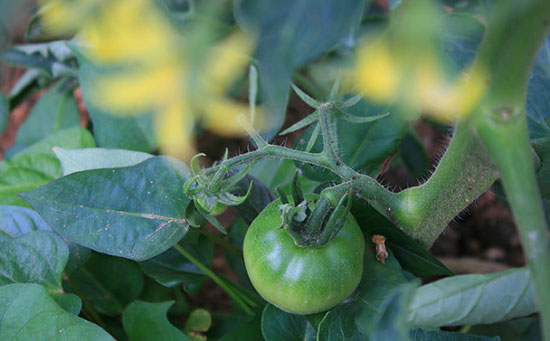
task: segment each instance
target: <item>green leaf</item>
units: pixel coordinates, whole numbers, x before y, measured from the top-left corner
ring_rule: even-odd
[[[497,341],[502,340],[498,337],[491,337],[481,336],[463,333],[457,332],[452,332],[437,330],[429,331],[425,331],[419,328],[410,331],[410,340],[415,341],[430,341],[434,340],[451,341],[490,341],[492,340]]]
[[[8,100],[5,94],[1,93],[0,94],[0,134],[3,133],[7,126],[9,118],[10,109]]]
[[[22,67],[36,69],[40,70],[51,77],[55,78],[64,75],[70,75],[76,72],[73,67],[74,56],[66,41],[52,41],[54,42],[19,45],[2,51],[1,59],[7,63]]]
[[[529,270],[525,268],[519,268],[500,273],[490,274],[477,274],[456,276],[437,281],[423,286],[414,291],[409,308],[408,322],[413,326],[436,327],[448,325],[488,324],[528,315],[538,311],[535,292]]]
[[[316,339],[315,331],[304,316],[302,315],[291,314],[283,311],[270,304],[267,304],[263,311],[261,328],[262,326],[262,333],[266,341],[312,340]]]
[[[500,337],[502,341],[537,341],[542,340],[542,335],[540,325],[540,319],[536,317],[528,317],[526,318],[521,318],[503,322],[487,325],[480,325],[474,326],[468,331],[471,333],[488,336]]]
[[[138,297],[143,287],[143,276],[138,265],[134,262],[122,258],[109,256],[96,253],[92,253],[88,261],[84,266],[80,267],[71,273],[63,283],[65,289],[78,295],[100,313],[111,316],[115,316],[121,314],[126,306]]]
[[[133,166],[146,160],[154,156],[146,153],[117,149],[90,148],[82,149],[66,150],[60,147],[54,147],[53,150],[60,162],[63,170],[63,175],[67,175],[75,172],[94,169],[105,168],[113,168]]]
[[[263,340],[261,329],[261,313],[257,312],[253,317],[244,317],[237,315],[232,315],[224,319],[215,321],[215,323],[208,333],[208,338],[211,335],[217,335],[221,341],[227,341],[258,340]]]
[[[153,118],[151,113],[138,112],[132,113],[120,113],[110,112],[94,99],[91,94],[92,88],[98,81],[97,79],[101,74],[108,71],[92,65],[89,61],[83,58],[79,58],[79,81],[82,91],[82,95],[94,127],[94,136],[99,147],[108,148],[118,148],[151,153],[157,147],[153,131]]]
[[[54,145],[60,146],[64,148],[78,148],[93,147],[94,143],[91,134],[85,129],[78,127],[74,127],[57,132],[42,140],[26,148],[11,158],[3,160],[0,164],[0,204],[24,206],[28,206],[28,204],[17,196],[18,193],[34,189],[43,185],[62,175],[61,166],[51,148]]]
[[[317,109],[320,107],[322,103],[316,100],[311,97],[306,93],[300,89],[300,88],[293,84],[291,84],[291,86],[294,91],[298,96],[303,101],[308,105],[313,108]]]
[[[318,341],[345,340],[362,340],[362,337],[359,331],[356,327],[354,320],[359,308],[357,304],[343,304],[335,308],[327,313],[320,323],[318,329]]]
[[[13,238],[19,236],[24,235],[33,231],[52,231],[51,227],[35,211],[24,207],[14,206],[0,206],[0,236],[6,234]],[[69,249],[69,258],[64,272],[69,273],[87,261],[90,255],[90,250],[67,240],[65,241]]]
[[[171,287],[183,284],[186,291],[192,293],[196,293],[204,283],[207,278],[202,271],[173,248],[171,248],[163,253],[139,264],[145,274],[151,277],[156,281],[164,286]],[[188,241],[187,237],[179,244],[183,247],[202,263],[209,267],[212,263],[213,257],[213,244],[205,237],[200,235],[197,241]]]
[[[250,175],[246,175],[237,185],[235,192],[238,195],[245,195],[251,183],[253,180],[253,185],[247,198],[242,204],[233,207],[248,225],[250,224],[259,213],[271,202],[276,199],[275,198],[274,194],[260,181]]]
[[[407,306],[411,293],[416,285],[415,283],[405,283],[395,289],[388,295],[386,297],[379,308],[381,312],[378,315],[373,326],[372,333],[368,335],[370,340],[406,340],[408,330],[406,320]]]
[[[63,82],[58,82],[55,86],[48,90],[38,101],[31,111],[30,115],[18,129],[13,149],[17,151],[33,144],[47,137],[53,133],[61,130],[80,126],[79,113],[76,102],[72,94],[72,89],[66,89]]]
[[[114,340],[111,336],[99,327],[89,322],[63,310],[54,300],[42,286],[35,284],[11,284],[0,287],[0,339],[5,340],[50,340],[54,339],[73,340]]]
[[[34,283],[41,284],[50,291],[61,291],[61,277],[69,256],[69,251],[66,244],[62,239],[52,232],[44,231],[33,231],[18,237],[12,238],[4,238],[0,239],[0,248],[2,251],[0,254],[0,285],[15,283]]]
[[[0,234],[4,233],[12,237],[23,235],[33,231],[43,230],[44,231],[51,231],[50,226],[34,211],[28,208],[17,206],[0,206]]]
[[[417,135],[413,129],[410,129],[405,136],[400,145],[399,154],[405,166],[412,176],[413,176],[417,179],[425,179],[429,174],[429,162],[427,154]]]
[[[418,277],[432,276],[453,275],[453,273],[444,265],[421,246],[396,227],[388,220],[374,209],[365,200],[354,200],[351,212],[364,232],[370,235],[378,234],[386,236],[386,244],[391,248],[402,267],[413,274]]]
[[[82,306],[82,301],[79,296],[71,293],[61,293],[53,292],[49,294],[56,302],[58,304],[66,311],[74,315],[78,315],[80,313]]]
[[[547,36],[540,49],[532,69],[528,85],[527,91],[526,108],[530,139],[535,140],[550,136],[550,127],[548,121],[550,117],[550,99],[548,96],[550,89],[550,36]]]
[[[38,189],[20,195],[31,204],[56,232],[79,244],[100,252],[140,261],[151,258],[167,250],[185,235],[189,226],[184,218],[185,208],[189,201],[183,193],[182,188],[190,172],[183,163],[168,157],[153,157],[135,166],[122,168],[88,170],[71,174],[56,180]]]
[[[258,36],[256,55],[263,99],[269,114],[267,116],[269,129],[266,133],[269,139],[276,134],[284,122],[285,110],[288,99],[289,83],[295,69],[319,57],[350,36],[358,26],[366,0],[355,0],[343,2],[326,0],[318,0],[298,1],[286,0],[282,2],[273,0],[234,0],[234,14],[240,26]]]
[[[359,124],[351,123],[344,120],[337,120],[337,132],[340,144],[340,154],[343,162],[360,172],[375,175],[379,172],[379,168],[387,157],[396,151],[408,128],[408,123],[403,120],[401,115],[394,114],[369,123]],[[336,180],[337,176],[329,171],[319,167],[297,163],[304,176],[317,181]],[[347,109],[350,114],[359,117],[367,117],[392,110],[382,107],[375,107],[362,100],[354,106]],[[312,126],[299,136],[295,146],[298,150],[305,150],[313,130]],[[323,138],[319,136],[310,152],[322,152]]]
[[[130,341],[167,340],[182,340],[180,341],[190,340],[186,335],[174,326],[167,320],[166,315],[169,308],[173,305],[174,301],[158,303],[152,303],[137,301],[127,307],[124,312],[122,318],[122,323]]]

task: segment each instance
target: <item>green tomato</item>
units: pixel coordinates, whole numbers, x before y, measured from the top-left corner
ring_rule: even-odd
[[[330,309],[344,300],[353,292],[359,283],[362,275],[364,251],[365,247],[362,233],[353,216],[349,215],[343,228],[328,244],[320,248],[299,248],[284,228],[280,228],[282,221],[278,207],[282,203],[278,200],[268,205],[252,223],[248,230],[244,240],[243,251],[246,269],[253,286],[264,299],[281,309],[294,314],[311,314]]]

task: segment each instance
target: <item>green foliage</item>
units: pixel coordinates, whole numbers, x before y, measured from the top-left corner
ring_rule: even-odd
[[[410,324],[416,326],[438,327],[444,325],[463,325],[488,324],[528,315],[537,311],[537,303],[531,276],[528,269],[522,268],[495,274],[479,274],[465,275],[448,278],[420,287],[413,294],[409,308],[410,312],[408,318]]]
[[[184,218],[184,209],[188,201],[181,193],[181,189],[188,176],[188,169],[183,163],[164,157],[155,157],[135,166],[118,169],[99,169],[73,173],[36,190],[22,194],[23,198],[28,201],[55,230],[63,236],[80,244],[100,252],[136,260],[145,260],[156,256],[169,248],[185,235],[189,227]],[[75,200],[74,193],[91,193]],[[141,198],[148,198],[146,203]]]
[[[177,39],[166,39],[186,45],[183,54],[169,57],[163,47],[149,51],[147,36],[115,46],[129,54],[106,67],[79,39],[50,41],[68,33],[48,33],[40,13],[31,20],[24,37],[42,42],[15,46],[2,51],[2,61],[26,69],[7,94],[0,94],[0,133],[5,131],[11,111],[37,90],[48,87],[18,130],[12,147],[2,153],[0,165],[0,336],[1,340],[60,339],[125,340],[531,340],[550,339],[550,248],[546,210],[550,196],[550,72],[549,3],[542,0],[516,1],[443,1],[431,7],[430,2],[389,1],[387,10],[380,3],[363,0],[342,1],[238,0],[227,2],[157,1]],[[361,279],[356,290],[330,310],[307,316],[290,314],[263,300],[252,287],[243,256],[243,239],[251,223],[274,199],[292,194],[302,198],[316,192],[331,199],[352,198],[351,212],[361,229],[366,244],[363,271],[349,274]],[[224,100],[245,102],[267,125],[257,129],[243,124],[256,149],[237,153],[230,147],[224,158],[205,168],[165,156],[156,114],[173,98],[152,99],[149,112],[139,108],[115,113],[93,90],[112,75],[139,76],[166,70],[183,78],[166,83],[161,92],[144,86],[163,82],[145,80],[141,96],[176,91],[189,116],[205,126],[226,124],[199,115],[219,99],[198,88],[221,86]],[[492,185],[499,176],[521,237],[528,267],[492,274],[455,275],[427,250],[452,220]],[[415,131],[415,120],[431,115],[423,124],[453,129],[451,143],[433,172],[424,145]],[[438,116],[438,106],[450,99],[446,95],[478,76],[482,75],[479,96],[458,121]],[[211,43],[222,42],[242,29],[255,39],[243,65],[249,68],[248,83],[241,70],[222,70],[232,57]],[[293,230],[297,241],[335,216],[344,217],[343,201],[339,211],[327,203],[326,210],[293,210],[316,222]],[[386,179],[404,171],[424,183],[396,192],[382,186],[379,174]],[[376,98],[356,83],[372,71],[376,79],[367,79],[381,92],[397,78],[393,99]],[[83,128],[73,91],[79,85],[91,122]],[[385,43],[389,49],[372,69],[362,69],[363,53],[376,55]],[[259,250],[270,250],[273,265],[285,260],[274,240],[267,238]],[[291,221],[281,206],[271,205],[270,218]],[[423,97],[420,105],[408,105],[404,99],[411,93]],[[232,310],[217,311],[217,297],[232,304]],[[89,3],[98,14],[110,2]],[[383,235],[386,244],[374,246],[373,235]],[[172,70],[171,59],[179,59],[183,70]],[[130,56],[133,48],[147,50],[145,56]],[[433,81],[438,85],[436,92],[422,88]],[[439,329],[448,326],[462,327],[458,333]],[[289,142],[267,143],[278,135]],[[331,279],[324,275],[316,280],[325,284]],[[474,87],[467,86],[468,95],[476,95]],[[70,15],[87,16],[76,9]]]
[[[0,324],[0,339],[11,340],[48,340],[54,338],[71,339],[114,340],[110,335],[97,326],[83,319],[77,317],[63,310],[42,286],[35,284],[11,284],[0,287],[0,314],[2,318]]]
[[[92,135],[85,129],[78,127],[74,127],[56,132],[22,150],[15,155],[0,162],[0,204],[26,206],[27,204],[17,196],[17,193],[29,190],[35,189],[61,176],[62,172],[61,167],[51,148],[53,146],[60,146],[66,148],[85,148],[94,146]]]
[[[172,301],[160,303],[149,303],[140,301],[136,301],[125,309],[122,318],[124,328],[128,336],[131,341],[137,341],[141,340],[145,341],[154,339],[165,340],[183,341],[190,340],[186,335],[175,327],[167,320],[166,315],[167,311],[174,302]]]

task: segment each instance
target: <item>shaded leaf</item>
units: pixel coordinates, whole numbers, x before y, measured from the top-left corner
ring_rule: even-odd
[[[268,119],[269,131],[265,133],[269,139],[276,134],[284,122],[285,110],[288,99],[289,83],[295,69],[319,57],[349,36],[358,26],[366,0],[356,0],[344,2],[325,0],[294,1],[290,0],[281,1],[267,0],[256,1],[245,0],[234,0],[234,13],[240,26],[258,36],[256,55],[263,99],[269,112]]]
[[[184,218],[185,208],[189,201],[182,192],[183,185],[190,174],[185,164],[169,157],[153,157],[133,167],[92,170],[74,173],[52,182],[36,190],[20,194],[23,198],[33,206],[55,231],[72,241],[100,252],[136,260],[146,260],[163,252],[173,245],[185,235],[189,226]]]
[[[67,175],[79,171],[103,168],[113,168],[133,166],[146,160],[154,156],[147,153],[131,151],[119,149],[90,148],[82,149],[66,150],[60,147],[55,147],[53,150],[60,162],[63,170],[63,175]]]
[[[254,182],[250,193],[245,201],[241,204],[237,206],[234,206],[235,209],[247,224],[248,226],[260,212],[271,202],[276,199],[275,198],[274,194],[263,184],[252,176],[247,174],[237,185],[235,192],[238,195],[244,195],[246,194],[251,182]]]
[[[481,336],[463,333],[457,332],[452,332],[437,330],[429,331],[425,331],[419,328],[417,328],[410,331],[410,340],[415,341],[430,341],[434,340],[451,341],[489,341],[493,340],[498,341],[501,339],[498,337],[491,337]]]
[[[414,326],[436,327],[450,325],[487,324],[532,314],[538,310],[533,283],[528,268],[521,268],[493,274],[477,274],[456,276],[437,281],[423,286],[414,291],[409,308],[408,322]]]
[[[521,318],[503,322],[487,325],[478,325],[471,328],[469,332],[481,335],[499,337],[503,341],[537,341],[542,340],[542,336],[539,317],[528,317],[526,318]]]
[[[52,231],[51,227],[44,220],[38,213],[28,208],[16,206],[0,206],[0,235],[5,234],[13,238],[14,237],[23,235],[35,231]],[[65,240],[69,250],[69,258],[64,272],[69,273],[87,261],[90,255],[90,250],[67,240]]]
[[[429,174],[429,162],[427,154],[415,131],[411,128],[405,136],[400,145],[399,152],[405,166],[412,176],[419,180],[426,178]]]
[[[190,340],[186,335],[170,323],[166,317],[167,310],[173,305],[173,301],[158,303],[152,303],[137,301],[127,307],[122,316],[122,323],[130,341],[137,341],[141,340],[145,341],[154,340],[182,340],[180,341]]]
[[[69,75],[75,71],[71,67],[71,61],[74,57],[66,41],[52,41],[54,42],[18,45],[3,51],[1,57],[3,61],[17,66],[36,69],[40,70],[51,77],[58,77],[64,75]]]
[[[1,93],[0,94],[0,134],[3,133],[8,123],[10,110],[8,100],[5,94]]]
[[[526,106],[529,134],[532,141],[542,138],[550,136],[550,128],[549,124],[550,114],[550,98],[548,94],[550,90],[550,36],[547,36],[542,45],[539,51],[531,72],[527,90],[527,95]]]
[[[340,154],[342,161],[356,170],[365,173],[373,175],[377,174],[386,157],[396,151],[408,128],[408,123],[402,119],[401,115],[393,114],[369,123],[360,124],[352,123],[342,120],[337,120],[337,132],[340,144]],[[318,181],[335,180],[339,178],[331,172],[322,168],[298,163],[298,166],[306,177]],[[366,101],[362,100],[354,106],[347,109],[350,115],[361,117],[367,117],[384,112],[393,111],[388,108],[368,105]],[[302,132],[295,145],[296,149],[305,150],[313,130],[313,126]],[[322,152],[323,138],[319,136],[310,152]]]
[[[11,149],[7,151],[8,156],[14,154],[9,152],[13,149],[15,153],[20,150],[37,142],[47,137],[53,133],[67,128],[78,127],[80,124],[79,114],[75,99],[74,98],[71,89],[66,90],[62,82],[58,82],[55,86],[50,89],[41,97],[33,108],[29,116],[18,129],[14,145]]]
[[[364,232],[370,235],[377,234],[386,236],[386,244],[391,248],[402,267],[413,274],[418,277],[432,276],[451,275],[453,274],[450,270],[421,246],[406,235],[372,207],[365,200],[354,200],[351,212]]]
[[[263,338],[261,330],[261,313],[257,312],[253,317],[232,316],[216,323],[213,328],[209,331],[208,335],[211,335],[211,331],[215,332],[222,335],[218,340],[229,341],[254,340],[262,340]]]
[[[54,292],[49,294],[56,302],[58,304],[66,311],[74,315],[78,315],[82,307],[82,301],[79,296],[71,293],[60,293]]]
[[[26,234],[13,238],[0,239],[0,277],[0,285],[15,283],[34,283],[42,285],[50,291],[61,291],[61,277],[69,256],[69,251],[66,244],[62,239],[52,232],[44,231],[33,231]]]
[[[94,136],[99,147],[127,149],[136,151],[151,152],[157,147],[153,132],[153,126],[152,114],[139,112],[133,113],[116,113],[110,112],[99,103],[90,95],[92,88],[97,81],[98,76],[103,72],[109,72],[92,65],[89,61],[84,58],[79,58],[80,67],[78,73],[79,81],[82,91],[82,95],[94,127]]]
[[[101,313],[106,315],[115,316],[123,312],[124,308],[131,302],[137,298],[143,287],[143,276],[137,264],[126,259],[104,255],[93,252],[87,263],[71,273],[64,282],[64,286],[67,291],[77,294],[81,297],[96,310]]]
[[[42,286],[35,284],[11,284],[0,287],[0,340],[41,340],[62,339],[69,340],[74,339],[110,340],[114,340],[111,336],[99,327],[83,319],[77,317],[63,310],[54,300]]]
[[[411,293],[416,285],[415,283],[405,283],[393,290],[390,294],[386,296],[380,307],[381,312],[377,317],[373,326],[371,334],[368,334],[369,339],[376,340],[406,340],[408,330],[406,321],[407,311],[407,306]]]
[[[139,264],[145,274],[151,277],[164,286],[171,287],[183,284],[186,291],[192,293],[196,293],[204,283],[207,278],[202,271],[187,259],[174,249],[172,247],[163,253]],[[213,259],[213,245],[207,238],[201,235],[196,241],[186,241],[187,237],[179,244],[183,247],[202,263],[209,267]]]
[[[270,304],[267,304],[264,309],[262,315],[262,334],[266,341],[277,341],[300,340],[315,340],[316,338],[315,331],[304,316],[302,315],[291,314],[281,310]]]
[[[62,175],[61,167],[51,148],[54,144],[65,148],[82,148],[94,146],[93,138],[87,130],[79,127],[74,127],[57,132],[38,142],[26,148],[11,158],[3,160],[0,164],[0,204],[11,205],[28,206],[27,203],[17,196],[18,193],[34,189],[43,185]]]

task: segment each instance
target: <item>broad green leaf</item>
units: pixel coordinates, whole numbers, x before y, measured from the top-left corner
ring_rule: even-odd
[[[91,118],[94,128],[94,136],[99,147],[127,149],[136,151],[151,152],[157,147],[153,132],[153,122],[151,114],[138,112],[134,113],[116,113],[110,112],[94,99],[91,95],[92,88],[97,82],[98,76],[103,72],[109,72],[93,65],[89,61],[84,58],[79,58],[80,65],[78,75],[84,101]]]
[[[122,258],[93,253],[87,263],[69,274],[63,284],[66,291],[77,294],[97,311],[110,316],[115,316],[121,314],[126,306],[138,297],[143,287],[143,276],[138,265],[134,262]]]
[[[66,311],[74,315],[78,315],[80,313],[82,306],[82,301],[79,296],[71,293],[61,293],[53,292],[49,294],[56,302],[58,304]]]
[[[186,291],[192,293],[196,293],[204,283],[207,278],[203,272],[174,249],[172,247],[163,253],[139,264],[145,274],[151,277],[164,286],[171,287],[183,284]],[[196,241],[187,241],[187,237],[179,244],[183,247],[202,263],[209,267],[213,259],[213,245],[207,238],[201,235]]]
[[[0,340],[7,340],[75,340],[92,340],[96,341],[109,340],[114,340],[111,336],[99,327],[89,322],[63,310],[41,285],[34,284],[12,284],[0,286]]]
[[[0,164],[0,204],[9,205],[28,206],[27,203],[17,196],[18,193],[34,189],[39,187],[61,176],[62,172],[60,164],[55,155],[51,149],[54,145],[66,148],[80,148],[93,147],[94,143],[93,138],[87,130],[79,127],[75,127],[59,131],[19,152],[11,158],[3,160]]]
[[[122,168],[88,170],[71,174],[56,180],[38,189],[20,195],[32,205],[54,230],[70,240],[99,252],[140,261],[151,258],[165,251],[183,237],[189,228],[184,215],[189,199],[183,194],[182,187],[189,175],[187,165],[168,157],[153,157],[135,166]]]
[[[267,187],[273,191],[276,187],[281,187],[291,183],[294,175],[295,167],[292,160],[269,158],[259,160],[253,163],[250,169],[249,174],[263,183]]]
[[[45,231],[53,231],[47,222],[34,211],[28,208],[17,206],[0,206],[0,236],[4,234],[13,237],[20,236],[31,232],[40,230]],[[67,240],[64,240],[69,249],[69,258],[64,272],[69,273],[76,268],[85,263],[88,259],[90,254],[90,250]]]
[[[409,308],[408,321],[412,326],[437,327],[448,325],[488,324],[528,315],[538,311],[534,288],[529,270],[525,267],[494,274],[478,274],[454,276],[425,285],[414,291]]]
[[[263,99],[269,113],[267,117],[270,131],[266,132],[268,138],[273,137],[283,124],[288,96],[290,80],[295,69],[319,57],[349,37],[358,26],[365,5],[367,1],[363,0],[356,0],[343,2],[326,0],[316,0],[298,1],[286,0],[282,1],[268,0],[234,0],[234,13],[240,26],[258,36],[256,55]]]
[[[418,277],[433,276],[450,275],[454,274],[449,269],[422,247],[396,227],[388,220],[369,205],[366,201],[360,200],[354,200],[352,208],[352,213],[362,230],[369,235],[380,234],[386,236],[386,244],[391,248],[402,267],[413,274]]]
[[[63,170],[63,175],[67,175],[75,172],[94,169],[105,168],[113,168],[133,166],[146,160],[154,156],[146,153],[117,149],[90,148],[82,149],[66,150],[60,147],[54,147],[53,150],[60,162]]]
[[[53,133],[67,128],[78,127],[80,124],[79,114],[75,99],[72,94],[71,88],[65,89],[63,82],[58,82],[55,86],[48,90],[38,101],[31,111],[30,115],[18,129],[13,149],[16,153],[20,150],[37,142],[47,137]]]
[[[122,323],[130,341],[167,340],[182,340],[180,341],[190,340],[186,335],[170,323],[166,317],[167,310],[175,303],[171,301],[160,303],[152,303],[137,301],[128,306],[125,310],[122,317]]]
[[[457,332],[452,332],[437,330],[429,331],[425,331],[419,328],[416,328],[409,333],[411,341],[431,341],[433,340],[450,341],[497,341],[502,340],[498,337],[489,337],[463,333]]]
[[[9,103],[7,98],[5,94],[1,93],[0,94],[0,135],[4,131],[7,125],[9,118],[10,109],[9,108]]]
[[[358,341],[363,339],[359,331],[356,327],[354,320],[359,308],[357,304],[343,304],[328,312],[319,325],[318,332],[319,336],[317,340],[321,341],[344,340],[349,340]]]
[[[270,304],[267,304],[263,311],[262,318],[262,333],[266,341],[267,341],[314,340],[317,338],[314,330],[303,315],[298,315],[285,312]]]
[[[408,123],[402,119],[401,115],[393,114],[369,123],[359,124],[352,123],[342,120],[337,120],[337,132],[340,144],[340,154],[343,162],[355,169],[364,173],[375,175],[379,172],[379,168],[387,157],[396,151],[408,128]],[[299,164],[305,176],[317,181],[334,180],[338,177],[326,169],[315,166]],[[382,112],[392,111],[387,108],[370,106],[362,99],[358,104],[347,109],[350,114],[361,117],[376,115]],[[313,131],[313,127],[309,127],[298,139],[295,146],[298,150],[305,150],[308,142]],[[323,140],[320,135],[313,146],[311,152],[322,152]]]
[[[0,285],[15,283],[34,283],[42,285],[50,291],[61,291],[61,277],[69,256],[69,251],[64,241],[53,232],[43,231],[35,231],[13,238],[4,238],[0,239],[0,277]]]
[[[30,232],[40,230],[47,231],[51,231],[50,226],[34,211],[28,208],[17,206],[0,206],[0,234],[4,233],[12,237],[23,235]]]

